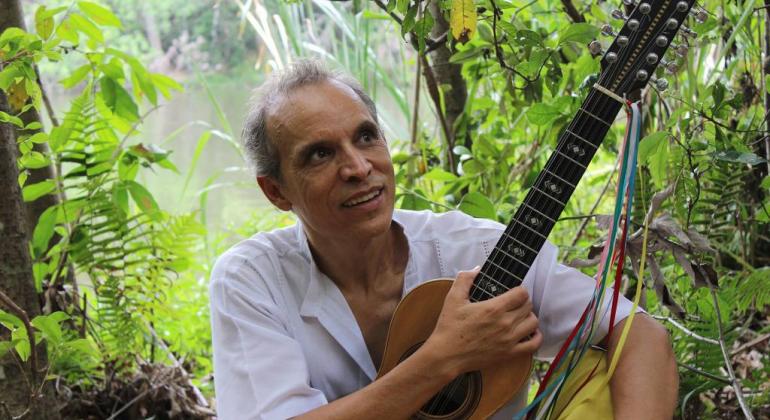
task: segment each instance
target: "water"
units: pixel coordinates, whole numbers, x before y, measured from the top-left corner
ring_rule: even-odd
[[[135,141],[159,146],[172,152],[170,158],[180,171],[179,175],[164,169],[158,169],[154,172],[144,171],[141,179],[153,194],[161,207],[171,212],[183,212],[204,209],[206,213],[209,228],[216,229],[243,223],[254,210],[271,206],[258,188],[252,173],[236,149],[229,143],[216,135],[212,136],[206,145],[194,169],[190,171],[199,136],[208,129],[226,131],[219,122],[216,109],[203,86],[190,86],[183,92],[174,94],[170,100],[148,116],[140,134],[136,136]],[[232,81],[210,86],[234,133],[234,141],[238,142],[252,87],[242,82]],[[183,186],[189,173],[190,179],[187,188],[183,193]],[[202,193],[208,191],[208,198],[201,204]],[[172,138],[168,137],[181,128],[180,132]]]

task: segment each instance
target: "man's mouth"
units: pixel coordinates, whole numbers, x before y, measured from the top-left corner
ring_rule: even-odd
[[[342,205],[345,207],[353,207],[370,201],[378,197],[383,192],[383,188],[380,188],[365,195],[347,201]]]

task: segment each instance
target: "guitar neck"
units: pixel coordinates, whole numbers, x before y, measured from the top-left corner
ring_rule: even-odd
[[[521,284],[548,236],[582,177],[621,107],[620,103],[593,88],[571,122],[560,136],[557,146],[531,188],[476,278],[470,296],[472,301],[481,301],[493,297]]]

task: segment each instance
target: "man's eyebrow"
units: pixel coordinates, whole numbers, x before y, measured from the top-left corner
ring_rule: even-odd
[[[370,120],[365,120],[360,123],[356,129],[356,135],[359,135],[365,131],[369,131],[375,134],[379,135],[380,131],[379,126],[374,122]]]
[[[323,138],[319,138],[319,139],[311,141],[305,144],[298,148],[295,153],[295,157],[301,159],[299,160],[304,160],[308,155],[318,147],[322,147],[331,143],[332,142],[328,140]]]

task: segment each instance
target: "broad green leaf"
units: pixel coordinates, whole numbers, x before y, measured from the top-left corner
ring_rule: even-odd
[[[41,332],[44,338],[54,345],[58,345],[61,341],[62,337],[62,332],[60,324],[61,320],[52,313],[51,315],[40,315],[31,320],[31,324]]]
[[[640,142],[638,148],[638,162],[645,165],[652,154],[657,151],[662,142],[665,142],[669,136],[668,132],[663,131],[659,131],[644,137]]]
[[[34,285],[37,293],[42,293],[42,287],[43,281],[48,273],[49,267],[47,263],[41,262],[34,263],[32,268],[33,270]]]
[[[64,88],[68,89],[76,85],[84,79],[90,72],[92,68],[90,64],[86,64],[79,67],[72,72],[69,76],[65,78],[60,80],[59,82]]]
[[[520,30],[516,32],[516,42],[520,45],[536,47],[543,47],[543,41],[542,37],[539,33],[529,30]]]
[[[133,100],[128,92],[119,84],[114,80],[108,77],[102,77],[100,80],[101,93],[105,103],[114,113],[128,121],[135,121],[139,118],[137,105]]]
[[[31,353],[30,349],[30,345],[26,329],[22,327],[17,329],[12,332],[11,337],[11,341],[16,342],[15,349],[20,358],[23,362],[27,361]]]
[[[129,212],[129,205],[128,192],[127,187],[123,184],[118,184],[113,191],[112,195],[112,199],[115,204],[126,216]]]
[[[548,125],[558,118],[561,115],[559,109],[544,103],[534,103],[529,109],[526,114],[529,121],[533,124],[540,126]]]
[[[418,8],[418,5],[413,5],[415,6],[410,7],[405,15],[401,25],[401,34],[403,38],[407,33],[411,31],[414,26]]]
[[[558,44],[561,45],[568,42],[575,42],[583,44],[589,43],[599,35],[599,29],[591,24],[582,22],[580,23],[573,23],[566,27],[560,34]]]
[[[474,176],[481,173],[485,171],[485,167],[475,159],[469,159],[462,163],[461,167],[464,175]]]
[[[765,177],[761,183],[761,187],[763,188],[770,189],[770,175],[769,175]]]
[[[56,224],[58,210],[60,206],[54,205],[45,210],[40,216],[33,232],[32,244],[32,248],[36,256],[42,256],[48,248],[49,243],[54,234],[54,228]]]
[[[470,44],[469,48],[462,50],[458,51],[451,56],[449,60],[450,63],[461,63],[482,55],[484,51],[482,48],[477,48]]]
[[[752,166],[764,163],[767,161],[763,158],[753,153],[749,152],[742,152],[734,150],[729,150],[727,151],[719,151],[714,153],[713,155],[715,159],[730,162],[747,164]]]
[[[3,31],[0,35],[0,47],[1,47],[12,41],[23,38],[28,34],[25,31],[17,27],[9,27]]]
[[[23,321],[19,318],[12,314],[6,312],[0,309],[0,324],[8,325],[17,328],[23,328]]]
[[[40,122],[36,121],[32,121],[24,127],[24,130],[32,131],[35,130],[40,130],[42,129],[42,125]],[[43,134],[43,136],[47,138],[44,133],[36,133],[39,134]],[[42,143],[48,140],[44,140],[37,143]]]
[[[30,202],[35,200],[43,196],[53,192],[56,188],[56,183],[52,180],[47,180],[37,183],[24,186],[22,192],[23,198],[25,202]]]
[[[161,215],[160,210],[154,198],[145,187],[138,183],[133,181],[124,181],[125,184],[132,198],[143,212],[155,220],[159,220]]]
[[[669,145],[668,141],[662,141],[653,155],[649,159],[649,167],[653,182],[660,188],[664,185],[667,178],[668,165]]]
[[[69,19],[73,29],[83,33],[91,39],[100,43],[104,42],[102,31],[90,20],[82,15],[77,13],[73,13],[69,15]]]
[[[0,122],[9,123],[15,125],[15,126],[23,129],[24,125],[23,121],[19,118],[15,116],[6,113],[2,111],[0,111]]]
[[[457,180],[457,176],[438,167],[434,167],[422,177],[429,180],[448,182]]]
[[[78,4],[79,8],[90,18],[99,25],[108,26],[113,26],[119,28],[123,27],[120,20],[108,9],[100,5],[86,1],[79,1]]]
[[[764,201],[764,202],[759,208],[756,215],[756,220],[761,223],[770,223],[770,198]]]
[[[453,37],[462,43],[468,42],[473,36],[476,30],[477,24],[477,18],[476,9],[473,0],[452,0],[450,15],[450,26]]]
[[[526,77],[530,79],[534,79],[538,77],[539,73],[543,66],[543,65],[550,55],[549,51],[545,49],[540,49],[532,52],[528,60],[520,63],[515,66],[516,70],[521,73]]]
[[[56,32],[57,36],[66,41],[74,45],[78,44],[79,40],[79,34],[77,30],[75,30],[74,26],[71,22],[71,16],[66,16],[60,23],[56,28]]]
[[[20,164],[25,168],[32,169],[37,169],[47,167],[51,162],[46,156],[39,152],[35,151],[30,152],[25,154],[19,159]]]
[[[410,192],[406,192],[402,197],[400,204],[400,209],[413,210],[424,210],[431,209],[431,203],[420,195],[417,195]]]
[[[462,211],[474,217],[485,218],[495,220],[496,218],[496,214],[493,203],[485,196],[478,192],[470,192],[463,197],[458,207]]]
[[[0,358],[2,358],[6,353],[12,349],[18,344],[18,340],[13,340],[9,341],[0,341]]]
[[[170,90],[182,91],[184,90],[183,86],[173,79],[165,75],[157,73],[151,73],[150,78],[152,82],[155,86],[163,95],[166,99],[170,98]]]
[[[37,8],[35,15],[35,22],[36,30],[39,36],[43,39],[48,39],[51,35],[53,31],[54,27],[54,19],[46,13],[46,5],[42,5]]]

